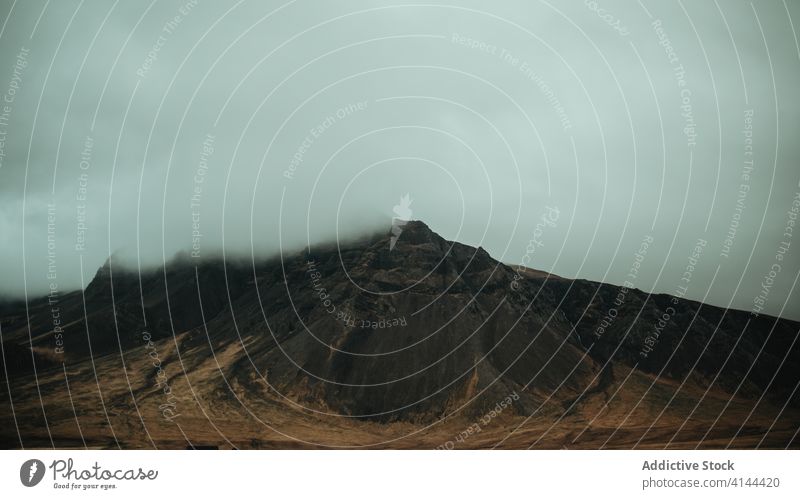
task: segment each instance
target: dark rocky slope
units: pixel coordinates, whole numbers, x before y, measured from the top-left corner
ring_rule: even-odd
[[[289,405],[381,422],[404,421],[415,423],[434,421],[453,413],[480,416],[512,392],[520,397],[510,410],[525,416],[547,407],[560,412],[588,394],[601,392],[631,368],[650,376],[703,389],[713,381],[726,392],[798,406],[796,387],[800,381],[800,346],[796,340],[800,324],[632,290],[616,305],[620,287],[557,277],[529,270],[523,271],[518,287],[512,287],[516,270],[494,260],[485,251],[442,239],[421,222],[408,222],[393,250],[386,233],[339,245],[328,245],[254,265],[177,258],[165,268],[136,274],[107,262],[84,291],[60,296],[58,306],[64,333],[64,354],[55,354],[51,306],[44,298],[25,305],[4,305],[1,321],[5,362],[0,375],[11,377],[10,392],[16,403],[32,396],[18,387],[36,371],[40,374],[83,364],[91,357],[115,364],[121,374],[131,360],[142,355],[144,331],[155,340],[173,340],[183,370],[191,371],[232,345],[244,346],[217,362],[227,384],[214,389],[224,393],[232,384]],[[670,306],[674,311],[654,342],[650,341],[658,321]],[[619,313],[599,335],[598,329],[612,307]],[[270,389],[262,392],[257,380],[265,380]]]

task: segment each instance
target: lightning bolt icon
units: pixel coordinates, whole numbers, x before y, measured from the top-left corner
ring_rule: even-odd
[[[30,484],[38,469],[38,466],[36,462],[32,462],[29,472],[29,482]]]

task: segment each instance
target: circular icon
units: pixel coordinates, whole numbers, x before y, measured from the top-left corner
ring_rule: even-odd
[[[20,479],[23,485],[27,487],[33,487],[40,483],[44,476],[45,470],[45,466],[43,462],[37,459],[30,459],[22,464],[20,471]]]

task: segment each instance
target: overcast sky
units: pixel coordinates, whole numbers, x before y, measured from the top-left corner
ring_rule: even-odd
[[[503,1],[444,1],[422,6],[395,1],[291,2],[154,1],[24,1],[1,4],[0,61],[0,294],[38,296],[54,285],[62,292],[85,285],[112,252],[145,266],[157,265],[182,250],[202,255],[265,255],[376,228],[388,230],[399,197],[410,193],[412,214],[446,238],[485,248],[494,258],[563,275],[620,284],[626,281],[643,239],[653,238],[632,285],[641,289],[686,296],[711,303],[800,319],[800,296],[793,291],[800,268],[800,243],[785,232],[800,180],[799,106],[800,53],[790,20],[800,21],[800,3],[780,1]],[[707,242],[689,276],[684,274],[698,239]],[[558,219],[542,229],[541,216],[558,207]]]

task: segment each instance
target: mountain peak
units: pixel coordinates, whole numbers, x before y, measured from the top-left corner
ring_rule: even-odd
[[[401,241],[406,243],[410,243],[414,245],[428,243],[440,243],[445,242],[443,238],[433,231],[424,222],[417,220],[405,220],[394,218],[392,221],[392,225],[389,231],[390,243],[390,248],[394,249],[397,244]]]
[[[12,373],[11,389],[35,445],[51,442],[35,418],[42,413],[42,399],[29,389],[33,373],[64,380],[64,365],[74,372],[114,372],[121,358],[139,368],[153,369],[143,345],[143,330],[162,354],[162,369],[191,376],[199,401],[236,419],[242,402],[279,422],[301,421],[294,431],[306,441],[329,437],[330,445],[341,445],[342,419],[382,446],[402,428],[426,431],[444,417],[459,427],[441,429],[445,439],[507,402],[501,416],[475,442],[492,443],[492,435],[504,436],[502,424],[515,429],[534,413],[553,418],[560,434],[569,436],[612,397],[646,403],[646,413],[665,410],[665,395],[676,393],[663,428],[653,432],[640,419],[627,425],[617,445],[628,445],[632,438],[657,438],[687,416],[683,408],[696,404],[696,393],[709,393],[710,400],[730,400],[744,420],[725,419],[732,435],[762,419],[770,429],[776,412],[788,407],[787,422],[800,413],[794,396],[800,374],[800,349],[795,341],[798,323],[739,312],[582,280],[560,279],[501,264],[480,248],[445,240],[423,222],[411,219],[341,244],[334,242],[286,257],[237,266],[210,259],[191,266],[178,259],[153,272],[118,274],[113,257],[86,291],[59,299],[65,356],[52,357],[52,307],[46,300],[21,311],[2,317],[3,351],[15,353],[0,360],[0,373]],[[125,396],[150,404],[142,413],[156,421],[160,411],[151,384],[130,385],[118,376],[102,376],[104,394],[124,414],[138,419]],[[128,446],[149,446],[134,425],[114,422],[121,434],[96,436],[91,445],[115,445],[120,435]],[[75,401],[79,412],[101,423],[109,417],[85,396]],[[66,389],[43,391],[51,415],[64,406]],[[694,420],[714,426],[723,421],[716,405],[696,412]],[[181,421],[206,421],[204,408],[183,403]],[[249,419],[231,420],[242,428],[244,447],[261,428]],[[785,447],[797,430],[788,423],[772,439]],[[70,378],[85,394],[97,387],[82,375]],[[607,432],[585,431],[590,442],[613,443]],[[181,441],[181,434],[154,434],[165,447]],[[606,429],[620,426],[613,413],[601,422]],[[668,308],[673,311],[663,327],[657,324]],[[724,373],[711,389],[707,380]],[[66,434],[71,444],[81,435]],[[784,366],[772,377],[770,367]],[[207,374],[223,371],[224,379]],[[17,436],[0,433],[8,442]],[[640,395],[651,388],[649,399]],[[687,389],[674,391],[681,382]]]

